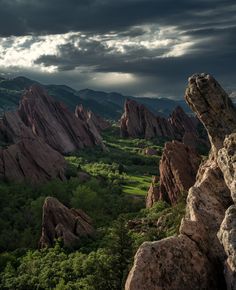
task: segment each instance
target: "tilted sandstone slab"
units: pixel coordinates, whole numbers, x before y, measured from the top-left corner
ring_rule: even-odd
[[[1,180],[19,182],[40,183],[54,179],[58,178],[65,181],[65,173],[66,163],[62,155],[53,149],[41,140],[33,138],[24,138],[16,144],[11,145],[5,149],[0,149],[0,176]]]
[[[64,157],[58,152],[53,149],[40,138],[34,135],[30,129],[26,127],[19,116],[18,112],[8,112],[4,114],[3,118],[0,122],[0,131],[1,141],[5,142],[6,146],[0,150],[0,176],[1,180],[20,182],[26,181],[32,183],[38,183],[57,178],[64,180],[65,178],[65,173],[66,163]]]
[[[120,123],[120,128],[121,136],[126,137],[140,138],[144,138],[148,139],[158,137],[166,137],[174,140],[178,140],[183,142],[187,145],[191,147],[195,147],[199,145],[198,143],[202,144],[207,147],[207,140],[203,140],[199,135],[197,129],[199,122],[196,117],[190,117],[184,112],[182,108],[178,106],[171,115],[168,119],[156,116],[143,105],[136,102],[136,101],[127,99],[125,103],[124,109],[124,113],[121,118]]]
[[[196,183],[189,190],[187,201],[186,215],[181,224],[179,237],[171,238],[167,244],[165,240],[155,242],[155,248],[150,243],[143,244],[136,254],[134,265],[127,280],[126,286],[126,290],[148,289],[151,290],[197,289],[201,290],[206,289],[218,290],[227,289],[236,289],[231,285],[236,285],[234,272],[225,271],[225,262],[229,265],[234,254],[233,237],[235,223],[230,219],[234,218],[234,208],[230,207],[228,211],[225,210],[232,204],[231,193],[229,189],[234,189],[234,185],[231,184],[232,176],[235,176],[235,168],[230,161],[227,166],[224,160],[229,160],[229,157],[225,157],[220,160],[226,165],[218,163],[217,159],[221,154],[219,150],[223,147],[223,143],[226,136],[236,131],[236,119],[235,109],[225,92],[213,78],[206,74],[192,76],[189,80],[189,84],[186,93],[186,99],[206,128],[212,145],[212,149],[208,159],[199,169]],[[198,259],[190,261],[188,257],[193,257],[198,251],[207,263],[203,263],[197,262]],[[166,255],[162,255],[162,252],[175,256],[175,253],[182,252],[184,256],[180,256],[176,259],[169,259],[166,263]],[[180,242],[184,237],[190,239],[194,246],[187,245],[183,246]],[[199,273],[194,269],[199,265],[202,275],[197,286],[195,277]],[[151,279],[147,280],[148,270],[153,268]],[[184,265],[190,265],[186,276]],[[221,226],[221,232],[218,234],[221,238],[222,246],[217,236]],[[143,260],[147,261],[146,270],[143,266]],[[146,248],[146,257],[140,254],[144,252],[143,248]],[[170,269],[176,269],[175,275]],[[229,177],[229,172],[228,167],[232,169]],[[226,148],[232,148],[231,145],[226,146]],[[146,281],[150,281],[147,288]],[[154,259],[155,256],[159,256],[157,260]],[[134,284],[137,279],[139,284]],[[207,272],[207,276],[203,274]]]
[[[159,167],[160,175],[159,187],[155,187],[151,186],[148,193],[146,201],[146,206],[148,207],[152,206],[153,202],[161,200],[174,204],[180,199],[184,192],[187,192],[189,188],[193,185],[196,179],[196,175],[201,161],[201,158],[194,150],[180,142],[175,141],[165,143],[165,144]]]
[[[48,95],[44,89],[34,84],[23,96],[19,108],[19,115],[26,126],[30,128],[35,135],[40,137],[54,149],[63,154],[72,152],[85,147],[90,147],[102,143],[100,136],[95,136],[94,134],[90,129],[87,123],[79,119],[72,113],[61,103],[55,101]]]
[[[93,237],[95,233],[92,223],[91,218],[80,209],[70,209],[65,206],[61,203],[55,198],[51,197],[46,197],[43,207],[42,228],[42,233],[39,244],[40,248],[46,247],[50,247],[54,245],[56,239],[61,238],[64,246],[70,248],[76,248],[80,245],[83,238]]]

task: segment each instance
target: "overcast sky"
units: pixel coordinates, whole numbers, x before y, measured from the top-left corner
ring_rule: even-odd
[[[220,0],[152,0],[4,0],[0,0],[0,73],[10,77],[14,76],[23,75],[45,83],[66,84],[78,89],[88,88],[109,91],[117,91],[127,95],[183,98],[187,77],[196,72],[207,72],[213,74],[226,90],[236,90],[236,2]]]

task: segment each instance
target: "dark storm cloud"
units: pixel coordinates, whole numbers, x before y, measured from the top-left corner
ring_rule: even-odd
[[[200,24],[208,23],[210,18],[216,21],[221,20],[227,21],[234,16],[235,8],[234,1],[214,0],[201,0],[197,1],[183,0],[176,1],[164,0],[119,0],[121,1],[113,0],[77,0],[40,0],[0,0],[0,35],[5,36],[14,35],[37,34],[64,33],[70,31],[83,31],[100,33],[113,30],[124,30],[128,27],[145,23],[157,22],[162,25],[167,25],[191,26],[197,23]]]
[[[58,71],[53,74],[47,74],[47,79],[63,79],[72,85],[71,80],[81,79],[83,84],[89,85],[89,81],[93,78],[95,73],[129,73],[134,75],[139,83],[125,84],[120,87],[120,91],[136,94],[141,94],[147,92],[160,93],[164,95],[181,96],[188,76],[193,73],[205,71],[213,74],[227,87],[235,90],[236,44],[236,1],[216,0],[201,0],[197,1],[185,0],[174,1],[166,0],[76,0],[0,0],[0,36],[23,35],[33,35],[32,39],[27,39],[18,45],[27,47],[38,41],[38,35],[58,34],[67,33],[72,31],[81,32],[80,36],[72,35],[65,44],[58,46],[58,52],[54,54],[43,54],[34,63],[45,67],[56,66]],[[156,47],[142,45],[141,40],[150,40],[155,31],[167,27],[175,26],[177,30],[162,37],[169,39],[169,45]],[[176,45],[181,45],[181,42],[192,42],[182,54],[173,56],[173,50]],[[5,47],[10,47],[13,40],[10,38],[4,42]],[[119,52],[119,42],[124,51]],[[76,40],[79,36],[79,48],[76,44]],[[108,41],[114,41],[114,45],[108,45]],[[131,43],[121,42],[128,39]],[[44,79],[43,75],[39,74],[40,79]],[[148,31],[149,26],[153,28]],[[89,79],[87,84],[85,78]]]

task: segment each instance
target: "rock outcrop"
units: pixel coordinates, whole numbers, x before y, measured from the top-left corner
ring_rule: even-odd
[[[236,123],[236,110],[225,92],[213,78],[206,74],[191,76],[186,92],[186,100],[202,122],[207,130],[212,147],[208,160],[199,169],[196,182],[188,191],[186,214],[181,224],[179,236],[151,243],[144,243],[137,252],[134,263],[126,283],[126,290],[139,290],[144,289],[155,290],[160,289],[171,290],[200,289],[217,290],[228,289],[232,290],[236,289],[235,270],[235,205],[232,205],[235,194],[235,151],[236,145],[235,141]]]
[[[87,124],[89,129],[91,133],[95,136],[96,142],[98,145],[100,144],[104,150],[106,149],[104,143],[103,145],[101,134],[100,136],[100,131],[104,130],[109,127],[105,120],[104,120],[100,117],[97,116],[90,111],[88,111],[82,106],[84,105],[79,105],[81,106],[77,106],[75,110],[75,116],[84,123]]]
[[[223,148],[219,150],[218,155],[218,164],[222,172],[223,172],[225,181],[227,185],[231,192],[231,196],[234,202],[234,205],[232,205],[226,210],[225,217],[221,225],[220,229],[218,233],[218,237],[224,248],[227,257],[224,264],[225,269],[225,273],[227,285],[227,289],[234,290],[236,289],[236,133],[233,133],[225,139]]]
[[[177,107],[168,119],[163,118],[156,116],[143,105],[138,103],[133,100],[126,100],[125,104],[124,113],[121,118],[120,123],[120,128],[121,136],[126,137],[140,138],[144,138],[148,139],[156,137],[165,137],[169,138],[173,140],[178,140],[191,147],[196,147],[198,143],[203,144],[207,147],[207,141],[202,139],[199,135],[197,128],[200,122],[194,117],[190,117],[185,113],[181,107]]]
[[[93,125],[91,119],[83,118],[85,119],[78,118],[72,113],[62,104],[54,101],[42,88],[37,85],[33,85],[28,91],[26,91],[20,102],[19,109],[13,112],[6,112],[0,122],[0,138],[2,150],[0,148],[0,179],[19,182],[25,181],[33,183],[41,182],[56,178],[65,179],[66,162],[61,154],[65,154],[86,147],[98,145],[105,149],[101,136],[97,129]]]
[[[88,122],[88,121],[92,122],[97,129],[98,131],[102,131],[109,128],[111,126],[110,122],[106,120],[100,116],[95,114],[90,110],[86,110],[83,105],[78,105],[75,110],[75,115],[85,121]]]
[[[151,184],[146,200],[146,207],[151,207],[153,203],[159,200],[163,200],[172,204],[174,204],[180,199],[183,194],[187,192],[194,183],[196,179],[196,176],[201,160],[200,156],[194,150],[180,142],[175,141],[165,143],[165,144],[159,167],[160,177],[159,185],[155,185]]]
[[[7,112],[5,114],[0,122],[0,131],[1,141],[5,146],[0,151],[0,179],[8,181],[38,183],[57,178],[64,180],[65,176],[66,163],[65,160],[61,154],[53,149],[40,138],[34,135],[30,129],[26,127],[20,118],[18,112]]]
[[[85,147],[90,147],[97,144],[101,146],[102,142],[100,134],[96,135],[91,131],[87,123],[78,118],[72,113],[61,103],[55,101],[48,95],[44,89],[34,84],[28,91],[26,91],[20,103],[19,110],[19,115],[26,126],[30,128],[35,135],[41,137],[46,143],[59,152],[63,154],[69,153]]]
[[[155,202],[159,200],[161,200],[160,192],[159,177],[157,176],[153,176],[151,184],[149,189],[148,192],[146,199],[146,207],[148,208],[152,207]]]
[[[80,209],[70,209],[65,206],[61,203],[55,198],[51,197],[46,197],[43,207],[42,228],[42,232],[41,237],[39,243],[39,248],[54,246],[55,240],[61,238],[64,246],[68,248],[77,248],[80,246],[82,239],[87,238],[93,238],[95,233],[92,223],[91,218]]]
[[[125,109],[124,113],[121,118],[120,122],[121,134],[124,137],[145,138],[149,139],[157,136],[174,137],[174,133],[172,128],[168,121],[165,118],[157,117],[144,106],[145,105],[140,104],[133,100],[128,99],[125,103]]]

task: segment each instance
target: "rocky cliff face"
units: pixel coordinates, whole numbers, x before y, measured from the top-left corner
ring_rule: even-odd
[[[71,152],[86,147],[90,147],[96,144],[102,144],[101,138],[100,134],[96,135],[91,131],[87,123],[78,118],[73,114],[61,103],[55,101],[48,95],[44,89],[34,84],[25,94],[22,98],[19,109],[19,115],[26,126],[30,128],[35,135],[40,137],[54,149],[63,154]]]
[[[43,207],[42,229],[42,233],[39,244],[40,248],[53,246],[56,239],[61,238],[65,247],[70,248],[77,248],[81,243],[81,239],[86,238],[92,238],[95,233],[90,217],[81,210],[79,209],[70,209],[65,206],[56,199],[57,198],[47,197],[45,200]]]
[[[198,133],[197,128],[199,122],[195,117],[190,117],[183,111],[181,107],[176,108],[168,119],[158,117],[148,110],[144,105],[140,104],[133,100],[126,100],[124,111],[120,121],[121,136],[125,137],[144,138],[148,139],[156,137],[166,137],[184,142],[187,145],[191,147],[196,147],[198,142],[205,144],[207,143],[206,140],[201,140]]]
[[[191,76],[186,92],[186,100],[207,129],[212,147],[208,160],[199,168],[196,184],[188,191],[186,214],[181,224],[179,236],[170,238],[155,242],[142,244],[136,255],[133,268],[129,274],[126,284],[126,290],[137,290],[146,289],[153,290],[161,289],[165,290],[172,289],[203,289],[218,290],[227,289],[236,290],[235,267],[235,206],[233,202],[235,195],[235,157],[236,145],[235,141],[236,123],[236,111],[226,93],[212,77],[206,74]]]
[[[151,207],[155,201],[162,200],[175,204],[181,197],[194,183],[196,179],[196,176],[201,160],[200,156],[194,150],[180,142],[176,141],[166,142],[160,162],[159,170],[160,172],[160,178],[159,185],[154,186],[152,181],[146,200],[146,206]]]

